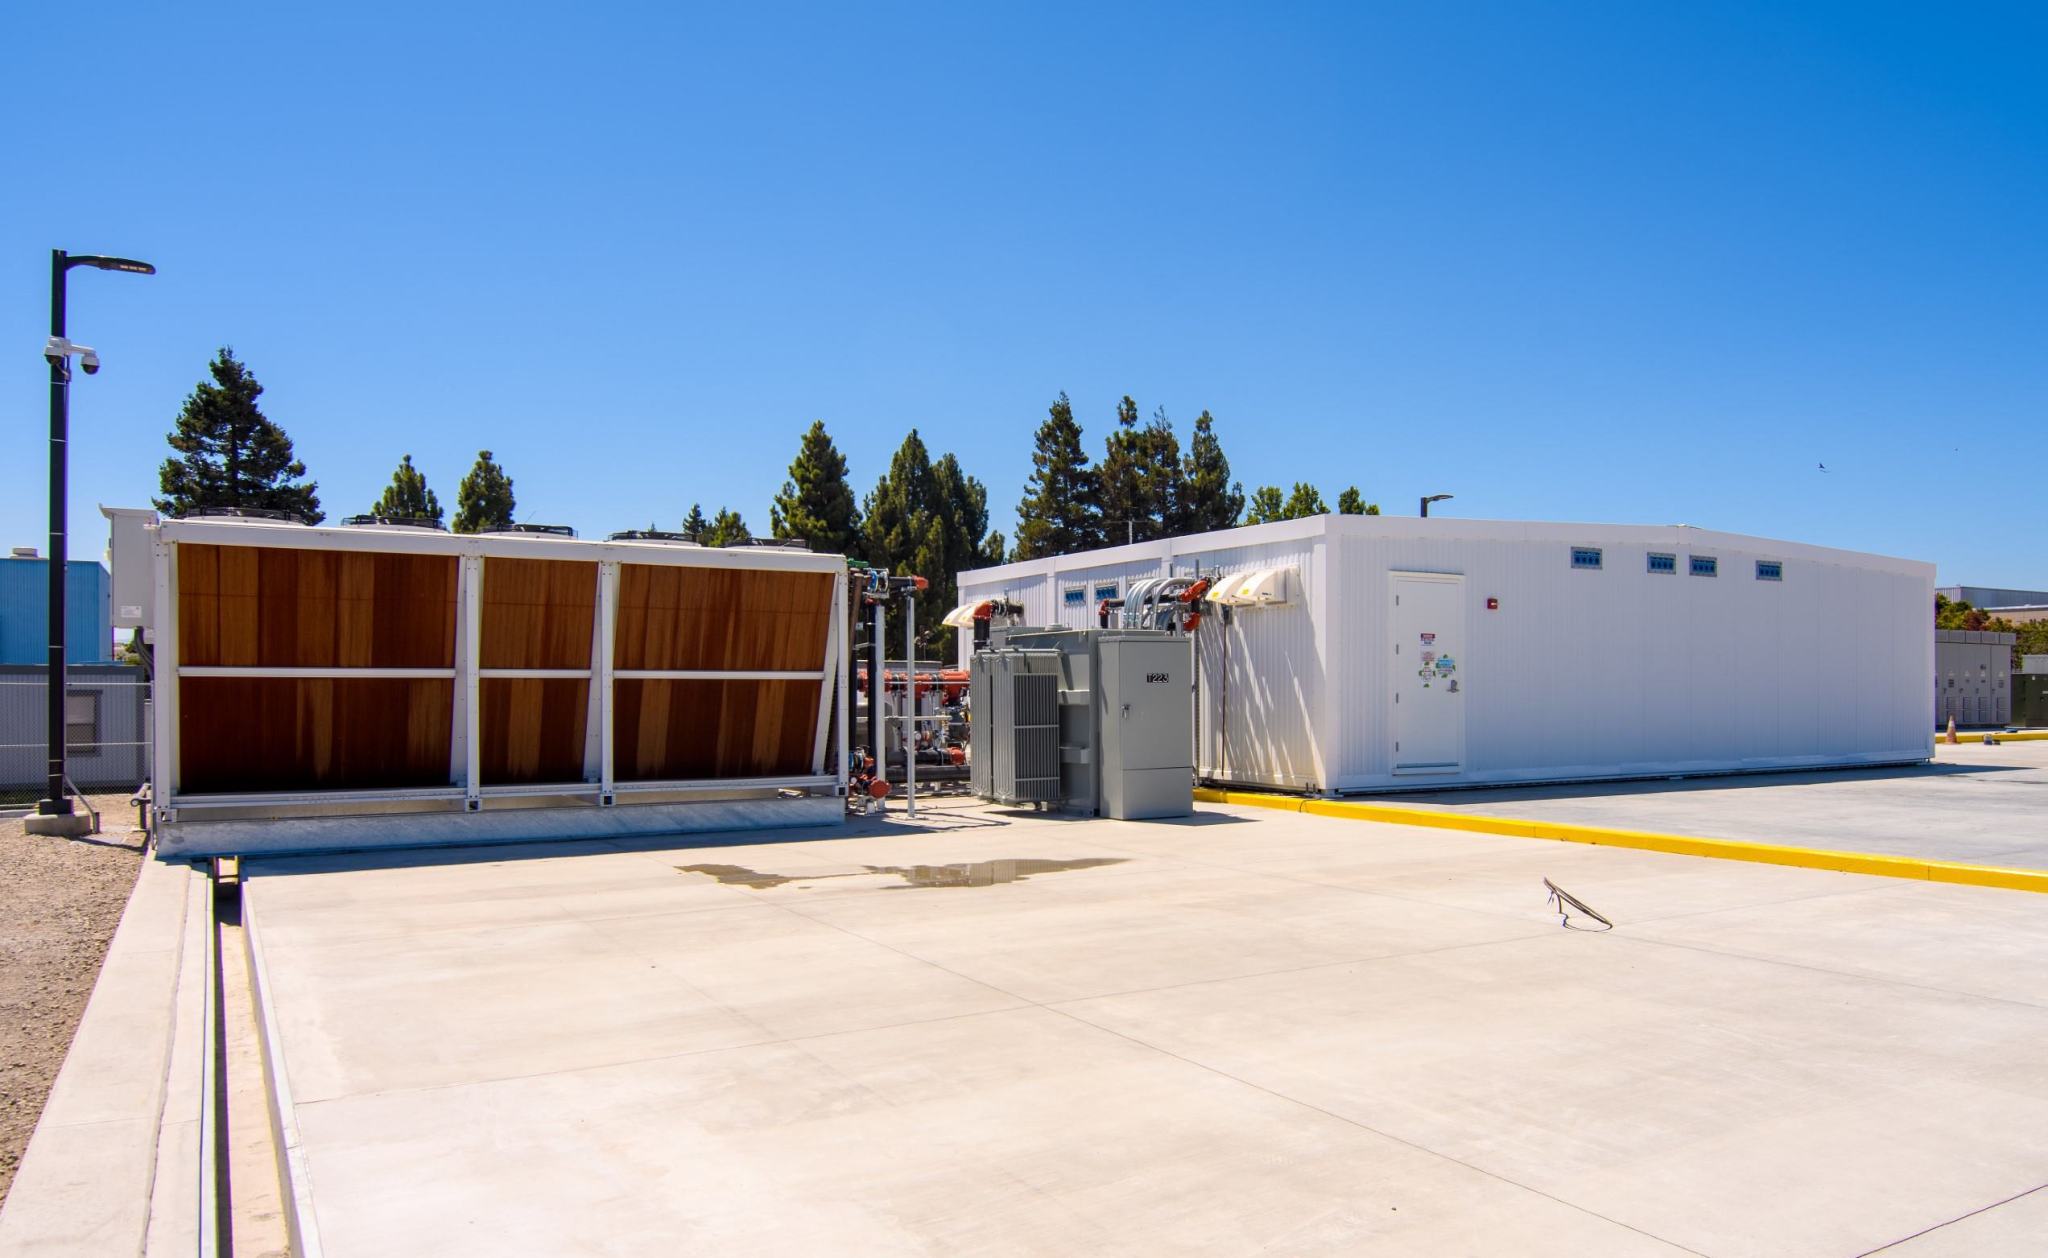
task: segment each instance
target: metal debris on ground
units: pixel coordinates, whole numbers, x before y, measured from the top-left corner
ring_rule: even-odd
[[[1586,929],[1571,925],[1571,916],[1575,912],[1600,923],[1600,930],[1611,930],[1614,924],[1603,915],[1561,888],[1546,877],[1543,881],[1548,893],[1546,904],[1560,914],[1560,926],[1570,929]]]

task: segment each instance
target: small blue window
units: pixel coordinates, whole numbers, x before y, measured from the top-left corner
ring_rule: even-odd
[[[1783,581],[1783,564],[1779,561],[1765,561],[1759,560],[1756,564],[1756,579],[1764,581]]]
[[[1077,586],[1064,589],[1062,597],[1063,605],[1071,607],[1085,607],[1087,602],[1085,588]]]
[[[1098,602],[1117,599],[1119,595],[1119,586],[1115,583],[1097,584],[1094,591],[1095,600]]]
[[[1571,552],[1571,566],[1575,569],[1583,569],[1598,570],[1602,568],[1602,552],[1600,548],[1586,547],[1572,547]]]
[[[1647,572],[1655,574],[1675,574],[1677,570],[1675,554],[1663,553],[1650,553],[1647,558]]]
[[[1690,574],[1694,576],[1714,577],[1718,575],[1718,563],[1717,558],[1709,556],[1695,556],[1690,557]]]

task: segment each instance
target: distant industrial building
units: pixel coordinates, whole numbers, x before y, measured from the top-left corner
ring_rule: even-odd
[[[32,547],[17,547],[0,562],[0,665],[48,665],[48,602],[49,562]],[[97,560],[73,560],[67,564],[66,627],[66,663],[96,663],[113,661],[109,571]]]
[[[2048,606],[2048,591],[1962,585],[1937,587],[1936,592],[1952,602],[1968,602],[1972,607],[1989,611],[1994,608],[2014,608],[2030,606]]]

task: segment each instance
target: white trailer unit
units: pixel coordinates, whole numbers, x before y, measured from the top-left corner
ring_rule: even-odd
[[[1930,759],[1933,566],[1926,563],[1675,526],[1619,526],[1324,515],[964,572],[959,579],[962,600],[1007,597],[1024,606],[1023,624],[1097,625],[1100,607],[1145,578],[1197,574],[1215,580],[1196,634],[1196,776],[1208,782],[1330,793],[1915,762]]]

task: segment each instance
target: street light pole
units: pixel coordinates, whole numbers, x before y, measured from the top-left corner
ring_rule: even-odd
[[[1429,508],[1431,503],[1450,499],[1454,496],[1450,494],[1437,494],[1421,497],[1420,502],[1420,518],[1429,518]]]
[[[46,708],[46,743],[48,778],[45,797],[39,803],[38,812],[43,815],[69,815],[73,810],[66,786],[65,707],[66,688],[65,625],[68,566],[67,525],[69,355],[50,356],[50,445],[48,503],[49,519],[48,558]],[[67,253],[60,249],[52,251],[51,280],[51,338],[60,342],[66,339]]]
[[[46,695],[48,774],[45,798],[38,802],[38,815],[68,819],[73,810],[66,782],[66,613],[68,570],[68,401],[71,355],[78,353],[89,375],[99,369],[95,352],[67,341],[67,280],[69,269],[80,266],[142,274],[155,274],[154,266],[130,259],[93,255],[72,256],[57,248],[51,256],[51,325],[45,355],[50,367],[50,408],[48,640]]]

